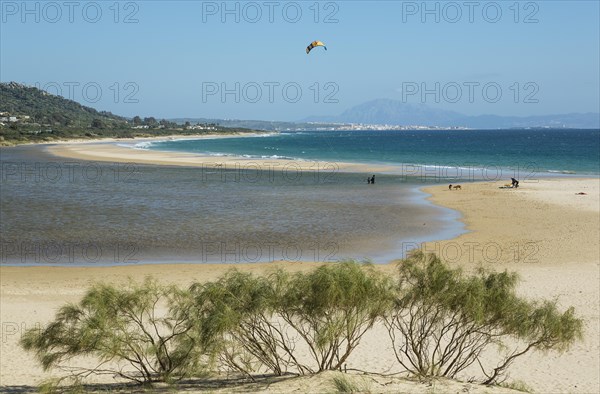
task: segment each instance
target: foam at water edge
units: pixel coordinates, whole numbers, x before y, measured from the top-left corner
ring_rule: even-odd
[[[117,144],[117,146],[125,147],[134,149],[143,150],[149,149],[152,145],[153,145],[154,141],[142,141],[144,142],[140,142],[133,144]]]

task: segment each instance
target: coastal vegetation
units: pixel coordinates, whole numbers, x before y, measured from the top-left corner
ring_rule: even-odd
[[[321,266],[312,272],[291,275],[282,269],[266,277],[258,277],[233,271],[218,281],[204,284],[195,284],[190,288],[195,301],[191,310],[196,312],[197,320],[193,325],[201,330],[199,335],[206,347],[216,349],[222,367],[242,373],[251,378],[253,373],[264,372],[280,375],[288,373],[305,374],[341,369],[364,335],[387,311],[392,302],[391,282],[371,266],[363,266],[353,262],[343,262],[338,264]],[[298,348],[306,349],[306,354],[299,354]]]
[[[496,384],[501,383],[506,371],[515,359],[532,350],[546,351],[551,350],[564,351],[582,336],[582,321],[576,317],[572,307],[561,313],[553,301],[533,302],[517,296],[515,289],[519,278],[515,273],[478,271],[475,275],[466,275],[459,269],[451,269],[436,256],[419,253],[408,257],[398,268],[399,276],[392,310],[384,316],[384,322],[393,345],[396,358],[401,366],[413,375],[423,377],[436,376],[454,378],[471,365],[477,364],[483,376],[480,380],[483,384]],[[493,349],[499,360],[496,365],[486,366],[482,354]]]
[[[64,370],[77,379],[91,375],[115,375],[138,384],[156,381],[173,382],[190,375],[198,376],[202,372],[204,351],[192,333],[191,323],[181,312],[185,307],[187,293],[173,286],[162,286],[150,278],[140,284],[131,283],[126,289],[106,284],[96,284],[89,290],[78,304],[65,305],[57,312],[55,320],[39,331],[34,329],[26,332],[20,341],[25,349],[34,350],[40,363],[45,370],[55,366]],[[74,358],[89,356],[99,361],[91,369],[70,364]]]
[[[130,119],[104,111],[99,111],[60,96],[51,94],[35,87],[10,82],[0,84],[0,146],[7,146],[25,143],[49,142],[68,139],[84,139],[151,137],[174,135],[189,135],[222,133],[227,134],[256,132],[260,131],[239,127],[225,127],[215,123],[177,123],[172,121],[150,117],[143,118],[136,116]]]
[[[267,275],[257,276],[233,270],[215,281],[193,283],[188,289],[162,285],[151,279],[125,288],[104,284],[94,285],[79,303],[62,307],[53,321],[42,328],[27,330],[20,344],[34,354],[45,370],[56,368],[69,372],[76,380],[95,374],[111,374],[136,383],[152,384],[158,382],[176,383],[185,378],[203,379],[209,373],[235,374],[253,382],[258,376],[288,376],[309,375],[330,370],[347,371],[349,356],[360,346],[361,340],[377,323],[386,329],[398,363],[394,369],[419,378],[464,378],[468,369],[469,379],[488,385],[505,385],[506,372],[517,358],[531,351],[564,351],[582,337],[583,323],[571,307],[562,312],[553,301],[532,301],[518,296],[515,291],[518,278],[514,273],[481,271],[470,274],[451,268],[434,255],[415,253],[398,263],[396,275],[388,277],[369,264],[350,261],[324,265],[311,271],[293,274],[280,270]],[[343,392],[357,391],[341,377],[335,384]],[[82,368],[82,359],[96,360],[92,367]],[[352,369],[362,367],[353,359]]]

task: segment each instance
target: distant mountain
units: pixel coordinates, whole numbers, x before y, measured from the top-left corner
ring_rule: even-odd
[[[453,125],[465,116],[461,114],[453,111],[448,111],[431,108],[423,104],[414,105],[388,99],[378,99],[358,105],[347,110],[338,116],[320,117],[310,117],[302,120],[308,122],[324,122],[347,123],[378,124],[413,125],[442,126]]]
[[[303,119],[300,122],[382,124],[408,126],[412,125],[444,127],[461,127],[485,129],[510,128],[547,127],[560,128],[600,128],[600,113],[587,113],[583,114],[577,113],[554,115],[520,117],[491,115],[469,116],[456,112],[432,108],[424,104],[411,104],[389,99],[377,99],[353,107],[336,116],[315,116]]]

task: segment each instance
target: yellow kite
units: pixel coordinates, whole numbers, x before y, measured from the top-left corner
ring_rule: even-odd
[[[310,51],[314,48],[318,46],[322,46],[326,51],[327,49],[324,43],[320,41],[314,41],[306,48],[306,52],[308,55]]]

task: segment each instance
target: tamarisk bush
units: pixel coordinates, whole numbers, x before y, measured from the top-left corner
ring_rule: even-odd
[[[243,373],[252,378],[251,374],[265,369],[276,375],[284,375],[290,366],[295,366],[302,371],[302,367],[297,361],[294,354],[295,346],[284,325],[275,318],[275,312],[279,296],[278,292],[271,281],[265,277],[259,277],[233,270],[215,282],[197,283],[191,286],[190,291],[194,301],[190,315],[197,322],[196,326],[199,330],[198,336],[204,346],[212,352],[220,363],[229,369]]]
[[[287,373],[306,374],[342,369],[367,332],[379,321],[387,328],[397,362],[409,373],[424,377],[439,376],[455,378],[472,366],[481,368],[481,383],[500,384],[515,360],[531,351],[565,351],[582,336],[583,324],[571,307],[562,313],[552,301],[534,302],[516,296],[517,275],[505,272],[495,273],[482,270],[470,275],[446,265],[436,256],[418,252],[399,262],[396,276],[387,276],[373,266],[350,261],[323,265],[308,272],[291,273],[282,269],[261,277],[232,270],[216,281],[192,284],[189,289],[181,290],[174,286],[163,286],[151,279],[124,287],[102,284],[92,286],[79,303],[62,306],[52,321],[40,329],[30,329],[24,333],[20,345],[34,353],[45,370],[56,368],[68,371],[76,382],[90,375],[108,374],[139,383],[176,382],[184,378],[201,376],[216,369],[239,372],[254,380],[257,372],[283,375]],[[82,361],[97,361],[94,367],[82,368]],[[493,353],[497,355],[495,364],[489,361]]]
[[[292,327],[305,342],[316,365],[316,369],[305,366],[310,372],[336,369],[340,369],[353,351],[359,344],[364,335],[389,309],[393,298],[391,281],[375,269],[372,265],[353,262],[343,262],[331,265],[324,265],[307,274],[298,273],[290,278],[280,280],[287,285],[287,290],[283,295],[278,306],[278,312],[284,321]]]
[[[352,262],[320,266],[310,273],[290,274],[280,270],[266,277],[257,277],[232,271],[215,283],[194,284],[191,289],[194,295],[197,317],[203,322],[200,335],[205,345],[216,351],[222,363],[231,369],[248,374],[263,368],[279,376],[290,371],[302,374],[340,368],[360,342],[361,338],[389,308],[392,299],[391,282],[371,266]],[[309,350],[309,357],[300,358],[296,348],[300,344]]]
[[[535,303],[520,298],[514,293],[518,275],[505,272],[491,273],[481,270],[475,275],[466,276],[458,269],[452,269],[445,265],[434,255],[426,255],[418,251],[398,264],[399,279],[393,311],[384,318],[392,342],[397,360],[407,371],[419,376],[441,376],[452,378],[476,362],[485,376],[482,383],[489,384],[498,383],[507,369],[516,358],[532,350],[554,350],[563,351],[582,336],[582,321],[575,317],[573,307],[560,314],[554,302]],[[484,367],[481,356],[482,352],[495,344],[503,358],[495,367]],[[508,338],[519,343],[511,347],[508,343]]]
[[[185,293],[172,286],[164,287],[147,278],[142,284],[131,284],[127,289],[105,284],[95,284],[78,304],[71,304],[61,307],[54,320],[41,329],[31,329],[25,332],[20,344],[27,350],[33,350],[45,371],[54,367],[70,371],[75,378],[101,374],[116,375],[134,382],[143,383],[176,381],[187,376],[198,374],[203,367],[202,360],[206,359],[198,342],[191,334],[190,320],[181,312],[183,305],[187,303]],[[85,356],[98,359],[100,363],[90,369],[71,365],[75,358]],[[160,306],[167,310],[161,313]],[[176,309],[179,317],[175,316]]]

